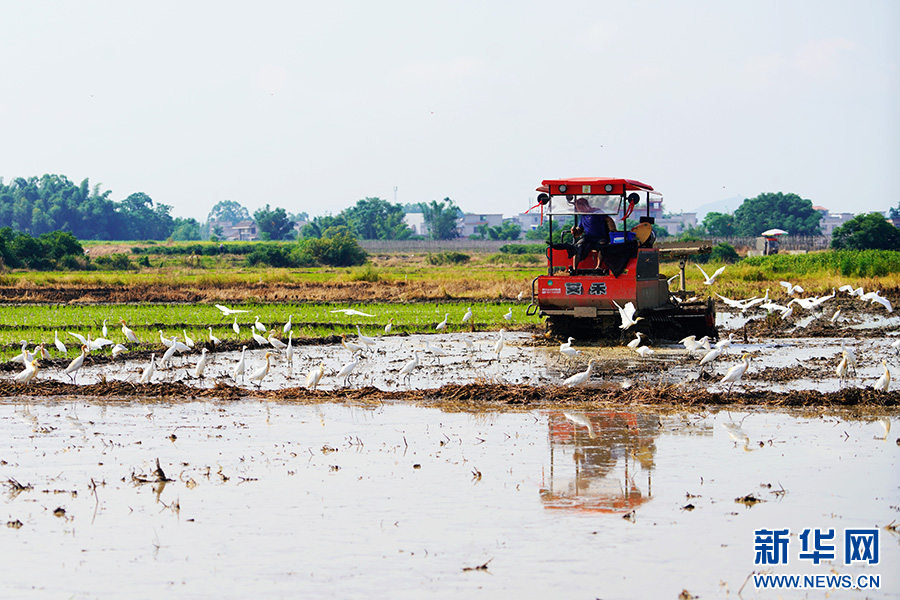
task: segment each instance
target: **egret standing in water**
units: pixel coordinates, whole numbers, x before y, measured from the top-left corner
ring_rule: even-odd
[[[246,368],[246,345],[242,347],[241,355],[238,361],[233,370],[232,375],[232,379],[236,381],[239,374],[241,378],[243,382]]]
[[[578,387],[583,385],[589,381],[594,363],[595,363],[595,358],[589,361],[587,370],[576,374],[569,377],[563,381],[563,385],[569,387]]]
[[[140,383],[149,383],[155,371],[155,354],[151,354],[151,357],[149,363],[145,368],[142,374],[140,379]]]
[[[742,357],[742,362],[739,364],[731,367],[726,373],[720,383],[730,383],[727,392],[729,395],[735,382],[740,381],[742,377],[749,367],[750,361],[750,357],[749,353],[744,353]]]
[[[401,380],[409,380],[411,376],[413,370],[418,367],[419,363],[418,352],[414,352],[414,358],[404,365],[399,372],[400,377],[401,375]]]
[[[194,373],[194,377],[198,378],[202,377],[208,361],[208,349],[204,347],[201,352],[201,356],[195,368]]]
[[[319,366],[309,371],[306,381],[306,387],[314,391],[321,380],[324,374],[324,363],[320,363]]]
[[[889,388],[891,380],[891,376],[889,371],[885,360],[881,360],[884,372],[875,383],[874,388],[877,391],[887,392]]]
[[[70,363],[65,370],[65,373],[72,379],[73,385],[76,381],[77,371],[83,366],[84,360],[88,352],[87,346],[83,345],[81,347],[81,354]]]
[[[15,382],[28,384],[30,381],[36,377],[39,370],[39,358],[35,358],[25,364],[25,369],[13,377]]]
[[[252,383],[254,381],[258,382],[257,387],[261,387],[262,381],[268,373],[270,368],[270,358],[272,354],[271,352],[266,352],[265,357],[265,363],[255,371],[248,376]]]

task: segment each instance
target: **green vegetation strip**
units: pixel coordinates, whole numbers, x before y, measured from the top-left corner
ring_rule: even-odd
[[[274,329],[279,339],[288,339],[282,329],[290,317],[295,337],[319,337],[344,333],[356,335],[358,326],[363,334],[372,336],[384,333],[384,326],[393,318],[391,334],[435,331],[435,326],[449,314],[446,331],[457,332],[470,330],[460,322],[469,305],[456,303],[418,303],[402,304],[369,303],[365,304],[301,304],[229,305],[248,312],[226,317],[213,305],[179,304],[138,305],[131,304],[74,306],[70,305],[21,305],[0,307],[0,360],[7,360],[20,352],[22,340],[28,340],[30,347],[43,341],[53,354],[54,331],[73,354],[80,343],[69,331],[94,338],[101,337],[103,321],[107,321],[108,339],[128,345],[119,323],[123,318],[143,344],[160,345],[159,330],[167,337],[176,335],[183,340],[183,331],[197,343],[209,340],[209,326],[220,340],[249,340],[257,315],[269,332]],[[514,328],[518,325],[537,325],[541,320],[525,315],[526,303],[498,303],[481,302],[472,304],[474,325],[480,330],[494,330],[503,327]],[[334,311],[349,309],[374,315],[370,317]],[[236,316],[241,334],[236,334],[232,328]],[[510,323],[503,317],[512,308],[513,318]]]

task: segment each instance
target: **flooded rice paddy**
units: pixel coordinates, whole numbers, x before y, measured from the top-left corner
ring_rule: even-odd
[[[683,590],[698,598],[806,597],[756,589],[749,575],[766,569],[754,564],[754,529],[790,527],[790,563],[767,569],[773,573],[881,575],[881,590],[834,590],[832,598],[900,598],[900,547],[894,526],[900,518],[900,452],[897,415],[826,410],[656,411],[622,406],[592,411],[451,412],[401,403],[361,406],[334,404],[305,405],[254,400],[139,403],[44,399],[24,403],[8,397],[0,402],[0,446],[2,596],[63,598],[242,597],[439,598],[482,597],[678,598]],[[879,565],[843,565],[842,555],[818,565],[796,558],[803,529],[877,528],[881,535]]]

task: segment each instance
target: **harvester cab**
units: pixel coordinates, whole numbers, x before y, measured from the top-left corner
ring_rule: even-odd
[[[554,337],[599,338],[619,338],[623,332],[619,309],[631,301],[636,309],[635,316],[643,319],[629,331],[640,330],[654,338],[676,340],[691,335],[716,337],[714,302],[710,299],[699,299],[684,289],[684,267],[689,256],[710,252],[709,242],[657,245],[652,229],[654,221],[651,208],[660,206],[663,197],[649,185],[635,180],[611,178],[546,179],[537,190],[539,205],[550,231],[547,253],[547,274],[536,277],[532,283],[532,298],[527,313],[546,317],[548,330]],[[669,282],[659,271],[660,257],[680,258],[680,277],[675,291],[671,291]],[[640,215],[636,227],[625,226],[633,215]],[[554,231],[562,234],[555,243]]]

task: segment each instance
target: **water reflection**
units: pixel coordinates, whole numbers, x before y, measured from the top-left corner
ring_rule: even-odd
[[[591,412],[548,412],[549,444],[549,466],[540,490],[541,498],[545,508],[604,513],[627,513],[650,500],[652,496],[652,475],[656,450],[655,439],[659,429],[657,416],[626,411],[606,410]]]

